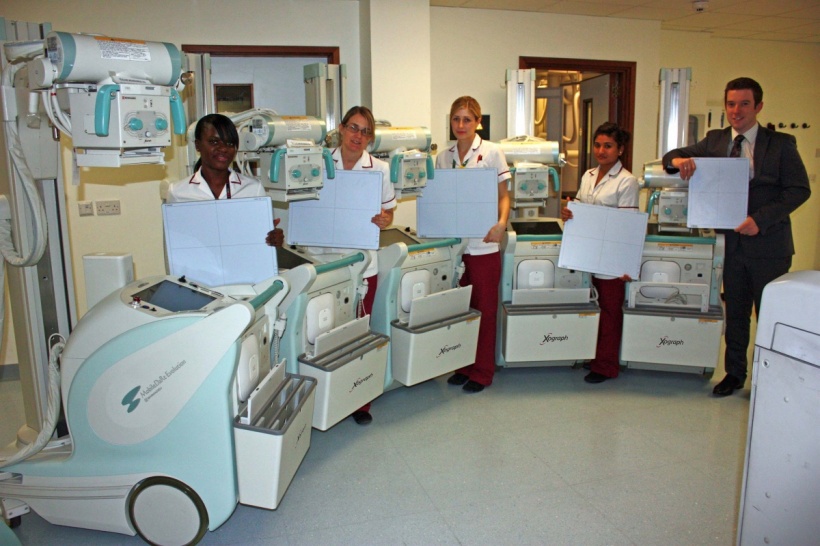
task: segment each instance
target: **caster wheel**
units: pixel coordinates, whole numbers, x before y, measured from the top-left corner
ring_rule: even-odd
[[[165,546],[178,545],[192,545],[198,543],[207,531],[209,522],[206,507],[197,493],[181,481],[166,477],[151,477],[140,482],[131,491],[127,503],[130,522],[139,536],[149,544]]]
[[[22,522],[22,516],[18,516],[11,518],[9,521],[9,527],[13,529],[14,528],[16,528],[20,526]]]

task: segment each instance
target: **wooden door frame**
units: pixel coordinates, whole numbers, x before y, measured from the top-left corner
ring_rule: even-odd
[[[328,64],[339,64],[339,46],[263,46],[241,45],[218,45],[184,44],[181,47],[183,53],[202,54],[209,54],[213,56],[252,57],[326,57]]]
[[[584,59],[537,57],[527,57],[521,56],[519,60],[519,69],[558,70],[567,70],[583,72],[598,72],[610,75],[610,120],[617,123],[631,134],[634,134],[635,97],[637,62]],[[625,147],[622,159],[625,168],[632,171],[632,139]]]

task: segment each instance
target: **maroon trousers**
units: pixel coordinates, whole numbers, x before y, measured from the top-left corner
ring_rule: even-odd
[[[595,357],[590,363],[590,370],[610,378],[617,377],[620,369],[619,356],[623,322],[623,308],[625,293],[625,282],[620,279],[600,279],[593,277],[592,282],[598,292],[598,300],[601,311],[598,333],[596,353]]]
[[[496,361],[496,330],[501,272],[500,251],[491,254],[479,255],[463,255],[463,261],[465,265],[465,272],[460,281],[460,286],[472,285],[472,290],[470,306],[481,313],[477,349],[475,363],[456,371],[469,377],[469,379],[485,386],[491,385],[495,371]]]
[[[377,275],[373,275],[373,276],[365,278],[368,284],[368,290],[363,301],[364,315],[371,315],[377,287]],[[360,408],[360,411],[369,411],[371,407],[371,403],[368,403]]]

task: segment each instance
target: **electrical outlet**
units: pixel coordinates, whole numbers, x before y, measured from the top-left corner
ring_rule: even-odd
[[[81,217],[94,216],[94,206],[93,202],[89,201],[78,201],[79,216]]]
[[[96,213],[98,216],[115,215],[121,215],[120,200],[102,200],[95,202]]]

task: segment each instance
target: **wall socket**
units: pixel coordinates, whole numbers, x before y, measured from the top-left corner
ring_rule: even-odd
[[[94,206],[93,202],[89,201],[78,201],[79,216],[81,217],[94,216]]]
[[[101,200],[95,202],[96,216],[116,215],[121,215],[120,200]]]

